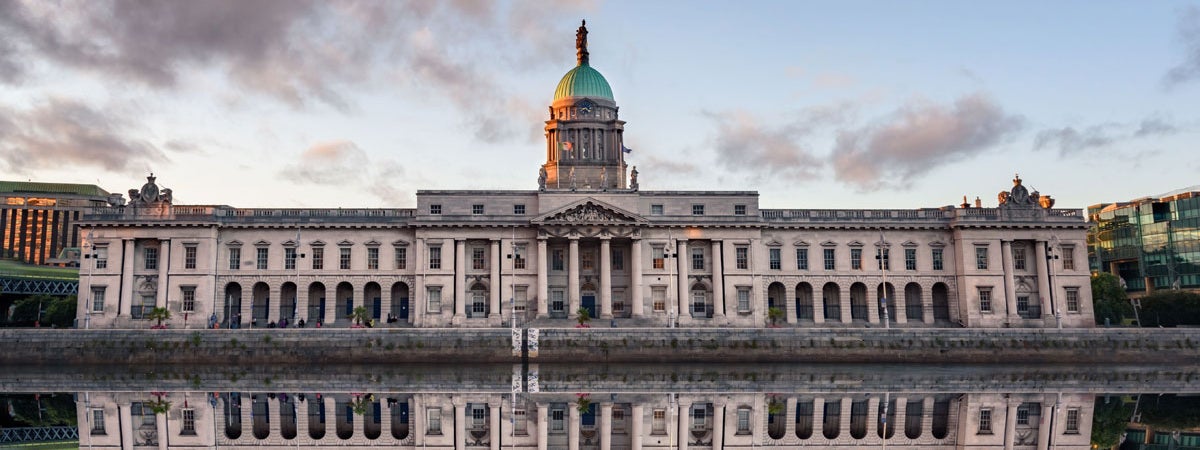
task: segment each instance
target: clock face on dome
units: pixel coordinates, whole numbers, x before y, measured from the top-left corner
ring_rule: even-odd
[[[588,100],[584,100],[577,105],[579,109],[580,114],[591,114],[593,110],[594,104]]]

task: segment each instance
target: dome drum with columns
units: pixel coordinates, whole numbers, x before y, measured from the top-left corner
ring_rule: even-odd
[[[546,162],[543,166],[542,189],[583,189],[602,190],[627,188],[627,170],[624,159],[623,138],[624,122],[620,120],[610,85],[599,72],[590,66],[587,48],[587,30],[585,21],[577,30],[577,65],[563,76],[556,88],[553,101],[549,109],[550,116],[545,125],[546,148]]]

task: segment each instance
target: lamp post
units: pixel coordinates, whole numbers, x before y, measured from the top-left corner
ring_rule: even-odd
[[[890,325],[889,312],[887,306],[888,285],[887,280],[887,271],[890,264],[890,254],[885,253],[887,250],[882,229],[880,229],[880,240],[876,257],[879,262],[879,265],[882,271],[882,282],[880,300],[880,304],[882,311],[883,320],[885,329],[889,329]]]
[[[90,282],[91,275],[96,267],[96,260],[99,254],[95,251],[94,236],[94,227],[88,230],[87,241],[84,245],[85,252],[83,255],[84,260],[91,260],[91,267],[88,268],[86,282],[87,287],[84,316],[85,329],[90,329],[90,316],[94,308],[94,297]]]
[[[1061,320],[1062,318],[1061,310],[1056,303],[1054,297],[1054,266],[1053,261],[1059,259],[1060,255],[1055,252],[1059,249],[1059,241],[1057,236],[1053,236],[1050,241],[1046,242],[1046,259],[1048,279],[1047,280],[1050,291],[1048,293],[1051,305],[1056,321],[1057,328],[1062,329],[1062,324]]]
[[[675,262],[670,260],[678,258],[676,243],[671,236],[669,231],[668,243],[663,252],[663,262],[668,266],[669,274],[669,284],[667,297],[670,304],[668,311],[668,328],[675,328],[677,320],[677,304],[679,303],[677,289],[675,285]]]

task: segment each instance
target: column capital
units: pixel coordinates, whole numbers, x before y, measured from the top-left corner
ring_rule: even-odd
[[[576,233],[571,233],[568,237],[569,240],[572,241],[576,241],[580,240],[580,236]]]
[[[597,238],[602,241],[610,241],[612,240],[612,236],[608,235],[602,235]]]

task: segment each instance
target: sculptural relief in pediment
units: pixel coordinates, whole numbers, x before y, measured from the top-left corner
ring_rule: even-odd
[[[572,224],[589,223],[630,223],[637,222],[636,218],[613,209],[605,207],[589,201],[550,215],[544,219],[544,223],[568,223]]]

